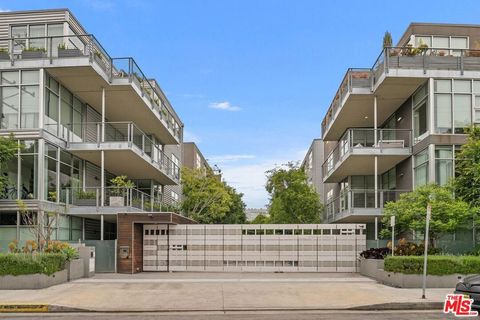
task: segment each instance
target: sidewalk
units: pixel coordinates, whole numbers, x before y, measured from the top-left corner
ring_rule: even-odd
[[[39,303],[92,311],[215,311],[238,310],[298,310],[358,309],[373,308],[386,309],[407,308],[422,309],[426,308],[435,309],[440,308],[447,293],[452,293],[451,289],[428,289],[426,301],[421,299],[421,289],[399,289],[381,285],[370,279],[356,274],[336,274],[308,273],[300,274],[222,273],[144,273],[135,275],[101,274],[89,279],[80,279],[76,281],[40,290],[0,290],[0,303]]]

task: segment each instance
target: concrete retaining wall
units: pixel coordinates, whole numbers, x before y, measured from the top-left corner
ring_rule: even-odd
[[[67,279],[70,281],[84,277],[84,260],[80,259],[76,259],[66,263],[66,268],[68,275]]]
[[[406,274],[390,272],[386,272],[384,269],[384,260],[370,259],[360,259],[360,274],[374,279],[383,284],[395,287],[404,288],[422,288],[423,275],[419,274]],[[454,275],[437,276],[431,275],[427,275],[427,288],[455,288],[455,286],[460,280],[469,275],[452,274]]]
[[[27,289],[40,289],[63,283],[67,282],[68,277],[68,273],[66,269],[55,273],[49,276],[44,274],[39,274],[23,275],[15,276],[9,275],[0,277],[0,289],[4,290]]]

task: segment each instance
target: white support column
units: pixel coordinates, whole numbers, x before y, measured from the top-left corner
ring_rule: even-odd
[[[38,104],[39,102],[38,116],[38,120],[39,122],[37,127],[41,129],[44,128],[44,124],[45,104],[45,97],[44,99],[45,87],[44,81],[45,79],[45,73],[43,68],[39,70],[39,97]]]
[[[45,184],[46,186],[45,178],[46,180],[45,173],[45,152],[46,154],[45,145],[45,140],[43,139],[38,139],[38,155],[37,160],[38,158],[37,169],[37,182],[38,198],[41,199],[46,199],[45,196]]]
[[[377,97],[375,94],[374,99],[374,143],[376,147],[378,142],[377,129],[378,125],[377,123],[378,119],[377,114]]]
[[[375,204],[375,208],[376,208],[380,207],[378,205],[378,156],[375,156],[374,159],[374,186]]]
[[[82,218],[82,241],[85,241],[85,218]]]
[[[377,247],[379,246],[378,239],[379,241],[378,234],[378,218],[379,217],[375,216],[375,221],[374,225],[375,223],[374,229],[375,227],[375,235],[374,233],[375,240],[377,243]]]
[[[435,183],[436,179],[435,160],[435,146],[434,144],[430,144],[428,147],[428,164],[429,162],[428,171],[428,183]]]
[[[430,77],[427,85],[428,91],[427,111],[428,127],[427,131],[431,134],[434,134],[435,128],[434,116],[435,112],[434,107],[434,79]]]
[[[104,240],[104,216],[102,213],[101,218],[100,224],[101,232],[101,239],[99,240]]]
[[[105,140],[105,89],[106,88],[102,87],[102,105],[101,120],[102,124],[101,133],[101,142],[104,142]]]
[[[101,187],[100,202],[100,206],[103,207],[105,202],[105,167],[104,150],[101,150]]]

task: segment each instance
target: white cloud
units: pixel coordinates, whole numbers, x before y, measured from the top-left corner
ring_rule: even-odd
[[[197,144],[201,142],[201,138],[197,135],[187,130],[184,130],[183,134],[183,138],[184,142],[192,142],[197,143]]]
[[[226,155],[217,155],[209,156],[207,157],[210,162],[215,163],[235,162],[236,161],[250,159],[254,159],[255,157],[254,155],[244,154],[235,155],[233,154],[228,154]]]
[[[233,106],[230,102],[226,101],[222,102],[218,102],[210,103],[209,108],[221,110],[230,111],[240,111],[241,109],[241,108],[237,106]]]
[[[258,163],[238,165],[228,164],[221,166],[224,180],[230,185],[237,189],[237,191],[244,194],[243,198],[248,207],[253,208],[261,208],[268,204],[269,200],[269,196],[265,188],[266,180],[266,176],[265,172],[290,161],[297,161],[304,158],[306,150],[302,149],[289,152],[287,151],[284,153],[288,156],[279,156],[278,158],[264,159],[259,159]]]
[[[0,8],[0,13],[3,12],[11,12],[11,10],[10,9],[6,9]]]

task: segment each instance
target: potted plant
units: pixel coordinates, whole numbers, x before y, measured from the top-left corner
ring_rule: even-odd
[[[10,60],[10,56],[9,53],[8,48],[0,48],[0,60]]]
[[[30,46],[31,47],[25,48],[24,48],[21,55],[22,57],[22,59],[34,59],[45,58],[46,56],[46,49],[44,48],[42,48]]]
[[[76,197],[73,202],[74,205],[83,206],[95,206],[96,204],[96,193],[92,191],[87,191],[79,190],[76,195]]]
[[[58,56],[59,58],[70,57],[77,57],[82,55],[82,53],[79,49],[75,48],[68,48],[68,46],[64,43],[62,43],[58,45]]]
[[[121,175],[123,176],[118,176],[110,180],[111,184],[112,182],[113,188],[111,194],[109,198],[109,206],[125,206],[125,203],[124,198],[126,194],[126,190],[130,189],[134,187],[134,183],[130,180],[127,180],[127,176],[125,175]]]
[[[49,192],[48,191],[48,195],[47,200],[53,202],[57,202],[57,192],[53,191]]]

